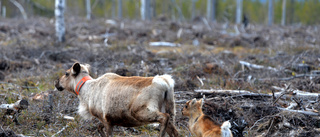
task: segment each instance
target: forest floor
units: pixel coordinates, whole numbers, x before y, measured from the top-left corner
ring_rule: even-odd
[[[274,26],[249,25],[246,29],[230,24],[209,24],[204,20],[200,19],[187,23],[169,21],[164,18],[146,22],[140,21],[96,19],[89,21],[78,18],[67,18],[66,23],[66,41],[62,43],[56,43],[53,19],[41,18],[35,18],[27,20],[13,19],[0,19],[0,104],[7,104],[13,103],[20,99],[26,99],[29,103],[29,107],[18,114],[16,123],[10,114],[4,109],[0,110],[0,136],[18,135],[33,136],[99,136],[97,129],[98,120],[84,120],[76,113],[79,101],[76,96],[65,91],[61,92],[55,91],[53,82],[62,75],[75,61],[91,64],[91,77],[96,78],[107,72],[114,72],[121,75],[130,76],[154,76],[158,74],[171,74],[176,81],[175,90],[176,103],[177,107],[176,125],[182,135],[191,136],[188,127],[188,118],[181,115],[181,109],[186,101],[195,98],[199,99],[205,97],[204,112],[220,123],[226,120],[232,120],[234,136],[320,136],[320,99],[319,95],[320,85],[320,26],[311,26],[295,25],[286,27]],[[157,126],[148,125],[140,127],[133,128],[115,127],[115,136],[157,136],[159,132]],[[159,42],[167,42],[156,46]],[[67,120],[65,115],[72,118]],[[237,132],[243,130],[242,134]]]

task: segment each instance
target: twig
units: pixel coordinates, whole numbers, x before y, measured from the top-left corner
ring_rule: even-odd
[[[266,134],[267,136],[270,130],[273,125],[274,119],[274,117],[273,117],[270,125]]]
[[[64,131],[67,127],[69,127],[68,123],[65,127],[64,127],[59,131],[55,134],[50,137],[53,137],[59,134]]]
[[[273,103],[273,107],[277,101],[284,95],[286,94],[283,92],[284,93],[280,93],[282,94],[278,97],[276,99]]]

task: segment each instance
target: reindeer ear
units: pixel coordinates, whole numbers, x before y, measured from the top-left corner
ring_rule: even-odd
[[[191,105],[193,105],[197,102],[196,98],[195,98],[191,100]]]
[[[84,64],[84,65],[86,68],[88,72],[89,74],[90,72],[91,66],[88,64]]]
[[[74,75],[78,75],[80,73],[81,67],[79,63],[75,63],[72,67],[72,74]]]
[[[199,100],[201,107],[200,105],[201,109],[204,103],[204,99],[203,98]]]

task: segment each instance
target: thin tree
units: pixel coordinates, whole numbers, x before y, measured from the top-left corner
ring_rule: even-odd
[[[112,10],[111,8],[112,12],[111,10],[112,18],[115,18],[116,14],[115,16],[116,12],[116,0],[112,0]]]
[[[26,20],[27,19],[27,15],[23,7],[20,3],[15,0],[10,0],[10,2],[11,2],[18,8],[22,15],[24,20]]]
[[[241,23],[242,7],[242,0],[237,0],[236,3],[237,1],[236,6],[236,23],[239,24]]]
[[[122,0],[118,0],[118,18],[121,19],[122,17]]]
[[[207,0],[207,18],[210,22],[210,20],[214,22],[215,20],[215,8],[216,2],[215,4],[216,0]]]
[[[90,0],[86,0],[86,10],[87,14],[86,18],[89,20],[91,19],[91,5]]]
[[[191,19],[193,20],[195,17],[195,11],[196,13],[195,8],[195,2],[198,0],[191,0]]]
[[[65,29],[64,14],[65,4],[65,0],[55,0],[55,20],[56,18],[55,23],[56,35],[57,37],[59,42],[64,42],[65,40]]]
[[[282,7],[282,14],[281,25],[285,26],[283,25],[285,25],[286,15],[286,0],[283,0]]]
[[[141,8],[140,6],[141,18],[143,20],[149,20],[150,18],[150,1],[148,0],[141,0]]]
[[[273,23],[273,0],[269,0],[268,13],[268,25],[272,25]]]

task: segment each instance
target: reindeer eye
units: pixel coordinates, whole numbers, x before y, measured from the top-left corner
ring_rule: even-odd
[[[64,74],[67,76],[69,76],[69,73],[67,72]]]
[[[187,109],[188,107],[186,104],[185,108]]]

